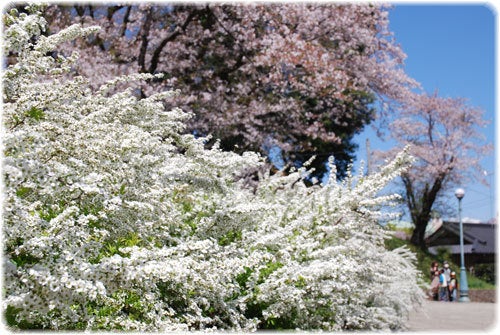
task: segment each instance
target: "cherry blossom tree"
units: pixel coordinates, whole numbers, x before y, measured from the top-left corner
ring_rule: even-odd
[[[201,136],[210,135],[219,140],[222,149],[240,152],[251,150],[267,155],[270,148],[279,147],[285,163],[296,165],[318,156],[313,164],[318,174],[324,173],[326,158],[334,153],[338,166],[338,173],[343,176],[358,146],[351,139],[376,117],[372,103],[378,98],[402,98],[414,82],[406,76],[401,67],[405,55],[394,42],[388,28],[388,13],[386,8],[377,4],[245,4],[234,5],[206,4],[159,5],[145,3],[118,5],[55,5],[48,8],[50,30],[55,32],[70,23],[97,24],[103,28],[98,34],[82,43],[72,43],[57,51],[68,55],[75,46],[80,49],[81,61],[75,71],[89,77],[96,88],[112,76],[136,72],[166,75],[161,79],[152,80],[147,87],[142,87],[141,94],[148,96],[151,92],[174,87],[182,92],[171,104],[193,114],[187,130]]]
[[[403,173],[401,179],[404,186],[405,200],[412,222],[415,226],[411,241],[422,248],[426,248],[424,238],[427,225],[438,200],[452,187],[463,184],[473,179],[482,180],[482,171],[480,161],[492,148],[490,144],[486,143],[481,129],[489,123],[483,119],[483,111],[479,108],[470,106],[464,98],[440,98],[436,92],[432,94],[415,94],[400,110],[397,118],[388,126],[388,136],[399,144],[389,154],[396,152],[402,147],[409,146],[410,152],[417,160],[409,171]]]
[[[222,150],[216,145],[206,148],[207,139],[184,132],[191,116],[178,108],[165,107],[180,92],[167,90],[142,97],[134,95],[134,83],[159,79],[159,75],[139,73],[116,77],[95,88],[87,78],[73,74],[78,54],[65,57],[54,53],[60,44],[79,38],[92,38],[99,28],[72,25],[54,34],[43,35],[47,25],[38,6],[33,5],[27,8],[30,15],[13,10],[4,15],[4,50],[12,62],[2,73],[4,111],[2,127],[3,160],[2,171],[4,186],[2,239],[3,257],[2,307],[7,323],[12,329],[173,331],[206,330],[253,331],[259,329],[306,329],[331,331],[361,329],[403,329],[410,310],[423,299],[414,255],[403,247],[390,251],[383,246],[388,234],[378,223],[392,214],[380,212],[380,207],[393,205],[398,196],[380,196],[379,191],[391,180],[408,169],[411,159],[405,150],[377,173],[368,177],[348,175],[343,182],[336,181],[334,159],[329,159],[329,168],[333,171],[328,182],[307,187],[304,181],[312,172],[302,167],[285,175],[264,173],[255,190],[250,190],[239,176],[247,169],[262,166],[263,160],[256,152],[239,154]]]

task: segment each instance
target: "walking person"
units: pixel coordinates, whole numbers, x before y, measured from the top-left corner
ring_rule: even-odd
[[[449,301],[448,292],[448,283],[446,279],[445,270],[443,269],[440,270],[439,279],[439,301]]]

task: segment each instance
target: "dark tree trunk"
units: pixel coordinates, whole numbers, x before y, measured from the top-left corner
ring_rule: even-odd
[[[415,227],[410,242],[424,250],[428,250],[425,241],[425,233],[427,225],[431,218],[431,211],[438,194],[442,187],[446,174],[442,173],[433,182],[432,187],[428,184],[420,191],[415,190],[412,179],[406,174],[402,175],[403,182],[406,190],[406,200],[411,216],[412,221]]]
[[[425,223],[416,224],[411,237],[410,242],[418,247],[423,250],[427,250],[427,247],[425,241],[425,233],[427,225],[427,222],[423,222]]]

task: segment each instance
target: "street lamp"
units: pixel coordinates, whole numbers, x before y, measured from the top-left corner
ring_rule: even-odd
[[[459,302],[470,302],[468,295],[468,289],[467,276],[465,267],[464,254],[463,229],[463,226],[461,214],[461,201],[465,194],[465,192],[462,188],[458,188],[455,192],[455,196],[457,197],[459,204],[459,216],[460,238],[460,255],[461,259],[460,278],[460,295]]]

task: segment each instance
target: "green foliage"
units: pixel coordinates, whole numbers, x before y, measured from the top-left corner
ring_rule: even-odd
[[[495,264],[479,264],[475,266],[475,275],[479,278],[491,284],[495,284],[496,281],[496,277]]]
[[[286,317],[269,317],[264,319],[262,311],[266,310],[270,304],[252,299],[251,301],[247,303],[247,308],[244,315],[248,318],[257,318],[263,320],[259,326],[260,329],[271,330],[293,329],[298,326],[293,323],[296,318],[296,313],[292,313]],[[274,272],[284,266],[281,262],[271,262],[273,261],[267,263],[265,267],[259,270],[259,276],[257,284],[261,284]],[[245,271],[239,274],[236,278],[236,280],[240,286],[244,291],[243,293],[246,293],[246,285],[253,272],[252,268],[245,267]],[[305,284],[305,279],[299,276],[299,279],[296,283],[297,287]],[[258,288],[254,293],[254,297],[258,292]]]
[[[112,304],[101,301],[91,301],[86,304],[85,308],[87,314],[95,316],[95,322],[92,329],[109,330],[125,330],[113,322],[110,325],[109,320],[119,317],[123,318],[124,317],[131,321],[136,320],[147,320],[147,315],[145,315],[147,309],[144,305],[140,294],[132,290],[121,289],[114,292],[111,296],[114,300]],[[85,329],[84,325],[75,322],[75,330],[80,329]],[[80,308],[79,306],[75,306],[75,308]]]
[[[30,118],[32,118],[37,121],[38,121],[42,120],[45,116],[45,114],[43,110],[35,107],[32,107],[31,109],[25,112],[25,115]]]
[[[21,267],[27,265],[36,264],[39,260],[39,258],[27,253],[22,253],[15,255],[11,255],[11,260],[17,265],[15,266]]]
[[[24,330],[43,329],[43,326],[36,324],[28,322],[25,320],[17,320],[16,316],[21,309],[18,309],[13,307],[9,305],[6,309],[5,312],[4,316],[6,324],[10,327],[15,327],[21,329],[19,330]]]
[[[287,330],[294,329],[298,326],[295,321],[297,320],[297,312],[293,308],[291,313],[285,317],[284,316],[278,317],[270,317],[265,320],[261,326],[262,329],[267,330]]]
[[[483,279],[469,273],[467,273],[467,277],[468,285],[469,289],[478,289],[489,290],[496,289],[496,286],[493,284],[488,282]],[[460,281],[460,271],[458,271],[457,274],[457,280]]]
[[[304,277],[300,276],[299,275],[296,282],[295,280],[294,286],[297,288],[305,288],[307,284],[307,283]]]
[[[33,190],[29,187],[24,187],[22,186],[16,191],[16,195],[21,198],[26,198],[32,191]]]
[[[218,241],[219,245],[224,246],[226,246],[236,241],[241,240],[242,234],[242,233],[243,232],[239,231],[232,230],[220,237]]]
[[[245,271],[237,275],[235,279],[241,288],[244,289],[246,288],[246,284],[248,281],[253,271],[252,269],[248,267],[244,267],[244,269]]]
[[[283,264],[279,262],[269,262],[265,265],[267,266],[263,268],[259,271],[259,278],[258,283],[263,283],[265,280],[267,278],[275,271],[284,266],[283,265]]]
[[[451,254],[448,248],[443,248],[439,247],[438,249],[437,247],[437,253],[436,258],[443,261],[444,262],[445,260],[449,262],[451,257]]]
[[[115,297],[116,296],[121,294],[123,299],[124,303],[121,309],[121,312],[127,315],[131,320],[136,320],[147,319],[143,315],[143,307],[140,295],[135,292],[126,291],[124,292],[119,292],[115,293]]]
[[[38,212],[39,217],[43,220],[48,222],[56,217],[63,212],[63,208],[59,208],[52,206],[43,206]]]
[[[185,300],[184,287],[179,283],[165,282],[161,281],[156,284],[158,290],[160,295],[160,300],[167,302],[170,307],[180,315],[188,307],[186,299]]]
[[[105,257],[110,257],[117,254],[123,257],[127,257],[128,255],[120,250],[121,248],[137,246],[141,244],[142,241],[137,233],[133,232],[129,232],[126,236],[116,239],[111,239],[104,243],[103,247],[96,258],[91,260],[91,264],[92,263],[96,264]]]

